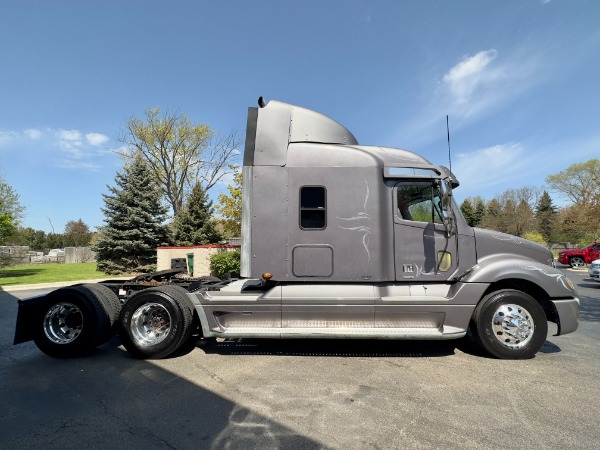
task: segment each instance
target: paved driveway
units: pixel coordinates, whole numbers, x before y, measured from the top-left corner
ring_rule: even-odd
[[[31,343],[11,346],[16,312],[15,296],[26,297],[39,291],[0,292],[0,448],[14,449],[127,448],[161,449],[290,448],[412,448],[509,449],[519,448],[576,449],[599,448],[600,386],[600,284],[587,281],[586,271],[567,271],[580,290],[582,308],[580,329],[574,334],[560,337],[549,337],[541,352],[531,361],[500,361],[486,357],[464,340],[445,342],[335,341],[283,341],[231,340],[205,346],[191,346],[175,358],[152,362],[131,359],[115,339],[87,358],[64,360],[47,358]]]

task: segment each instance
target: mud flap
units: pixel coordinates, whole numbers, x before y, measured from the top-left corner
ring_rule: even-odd
[[[15,345],[33,340],[35,331],[35,326],[40,309],[46,299],[46,295],[38,296],[23,300],[18,300],[18,312],[13,345]]]

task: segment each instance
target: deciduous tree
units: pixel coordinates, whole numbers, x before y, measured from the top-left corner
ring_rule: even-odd
[[[167,112],[161,113],[159,108],[146,109],[144,118],[133,117],[128,121],[126,133],[119,139],[127,144],[127,148],[117,152],[129,161],[140,153],[147,163],[154,178],[172,209],[174,217],[178,214],[183,205],[187,191],[199,181],[207,192],[226,174],[227,169],[235,155],[240,141],[235,132],[222,136],[215,134],[207,124],[193,124],[189,118],[183,114]]]
[[[573,202],[570,206],[563,209],[560,214],[561,219],[559,227],[564,238],[575,239],[580,242],[592,241],[600,238],[600,159],[592,159],[586,162],[574,164],[559,173],[548,176],[546,180],[550,187]]]
[[[5,239],[13,233],[21,220],[25,209],[21,204],[19,195],[16,192],[0,175],[0,243],[4,243]]]
[[[36,230],[30,227],[18,227],[16,231],[11,235],[10,240],[10,245],[16,245],[29,246],[31,250],[43,251],[47,249],[46,242],[46,233],[41,230]]]
[[[219,204],[217,207],[217,211],[222,217],[221,222],[227,237],[241,237],[242,205],[242,173],[237,171],[238,167],[232,167],[235,171],[233,179],[233,184],[228,186],[229,195],[223,193],[218,196]]]
[[[556,174],[548,176],[546,180],[550,188],[560,193],[570,200],[575,204],[579,204],[585,206],[600,204],[600,159],[592,159],[583,163],[572,164],[566,169]]]
[[[81,247],[89,245],[91,238],[91,233],[88,226],[80,219],[76,221],[72,220],[66,223],[64,234],[66,242],[65,245],[70,246]]]

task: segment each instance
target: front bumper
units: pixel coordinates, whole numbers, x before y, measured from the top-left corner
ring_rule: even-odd
[[[600,281],[600,269],[593,268],[590,268],[588,273],[590,278],[595,281]]]
[[[570,333],[576,331],[578,327],[580,306],[580,302],[578,298],[569,298],[567,299],[563,299],[551,300],[556,312],[556,321],[558,329],[556,336]]]

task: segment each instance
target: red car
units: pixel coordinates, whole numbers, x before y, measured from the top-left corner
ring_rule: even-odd
[[[588,264],[597,259],[600,259],[600,243],[596,242],[589,245],[583,249],[573,249],[560,251],[558,259],[561,264],[569,265],[572,267],[581,267],[587,263]]]

